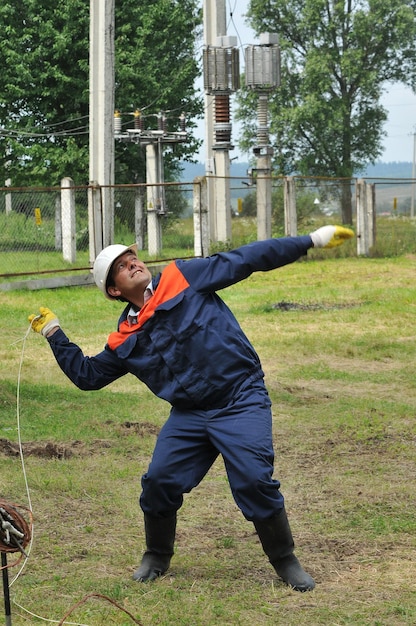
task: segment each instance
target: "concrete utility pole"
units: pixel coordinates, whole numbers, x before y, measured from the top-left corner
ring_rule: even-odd
[[[230,166],[229,151],[232,147],[231,142],[230,101],[230,94],[238,89],[240,85],[239,68],[239,54],[236,46],[237,38],[224,36],[217,39],[217,46],[207,46],[204,51],[204,85],[206,93],[214,95],[213,107],[214,119],[214,142],[212,146],[214,157],[215,186],[214,191],[215,221],[215,241],[226,242],[231,239],[231,207],[230,184]]]
[[[209,176],[214,175],[215,171],[214,156],[212,147],[214,135],[214,116],[213,112],[214,102],[214,97],[212,94],[205,92],[205,173],[207,177],[207,186],[206,190],[208,211],[209,227],[209,237],[210,241],[216,241],[216,225],[215,190],[215,180]],[[226,34],[226,15],[225,0],[203,0],[203,9],[204,46],[214,45],[218,36],[222,36]]]
[[[257,159],[257,175],[256,179],[257,189],[257,239],[262,240],[271,237],[271,201],[272,183],[271,178],[273,149],[269,142],[268,115],[268,94],[280,85],[280,49],[278,45],[278,35],[273,33],[262,33],[260,37],[260,45],[248,46],[245,50],[246,86],[258,92],[258,125],[257,136],[258,144],[252,149]]]
[[[181,114],[178,119],[182,130],[172,132],[167,130],[166,117],[162,112],[158,113],[158,126],[156,130],[146,129],[140,111],[133,112],[134,118],[134,127],[123,134],[121,115],[117,110],[114,116],[114,126],[115,138],[126,142],[130,141],[146,147],[146,172],[148,247],[149,254],[153,256],[158,255],[162,248],[162,218],[166,216],[167,210],[164,185],[164,170],[163,149],[164,145],[172,145],[187,141],[187,133],[185,129],[185,115]]]
[[[237,38],[226,36],[226,13],[225,0],[204,0],[204,76],[205,100],[206,140],[206,156],[205,171],[207,176],[215,176],[215,178],[208,178],[207,193],[210,229],[210,240],[228,242],[231,238],[230,160],[228,151],[234,147],[231,145],[230,94],[239,88],[239,76]]]
[[[114,235],[114,212],[113,189],[108,187],[114,184],[114,137],[113,126],[114,104],[114,44],[115,0],[90,0],[90,60],[89,83],[90,87],[89,164],[89,174],[90,186],[105,187],[96,192],[89,193],[89,202],[90,258],[91,262],[102,248],[112,243]],[[97,192],[101,197],[101,202],[97,202]],[[102,206],[102,214],[99,213]]]
[[[257,176],[256,180],[257,188],[257,240],[263,240],[271,237],[272,195],[272,183],[271,179],[273,148],[269,145],[268,124],[268,95],[260,92],[258,100],[258,128],[257,135],[258,145],[252,150],[257,158]]]

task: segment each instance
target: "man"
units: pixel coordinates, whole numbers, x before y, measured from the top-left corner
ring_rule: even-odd
[[[47,337],[58,364],[75,385],[84,390],[97,390],[129,372],[140,379],[158,396],[171,404],[170,415],[160,432],[148,470],[143,476],[140,504],[144,514],[146,550],[133,578],[141,582],[153,580],[167,571],[174,551],[177,512],[183,501],[183,495],[199,484],[220,453],[223,457],[233,497],[246,519],[253,522],[264,550],[276,572],[286,584],[299,591],[312,591],[316,582],[303,569],[294,553],[294,544],[278,480],[272,478],[274,460],[271,405],[263,380],[264,376],[258,356],[233,315],[216,292],[249,276],[256,271],[268,271],[293,262],[313,247],[333,248],[354,235],[352,231],[339,226],[325,226],[308,235],[260,241],[209,257],[171,262],[155,279],[143,262],[138,259],[136,246],[110,245],[97,256],[93,270],[96,283],[108,299],[118,299],[128,303],[119,320],[117,330],[110,334],[104,351],[92,357],[86,357],[77,345],[69,341],[55,315],[48,308],[41,308],[39,316],[29,316],[34,330]]]

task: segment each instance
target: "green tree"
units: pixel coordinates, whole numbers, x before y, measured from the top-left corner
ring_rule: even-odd
[[[129,0],[123,2],[118,11],[116,2],[116,83],[115,98],[116,108],[128,114],[122,120],[128,122],[129,113],[132,126],[134,112],[139,109],[144,128],[158,129],[158,114],[163,112],[164,122],[168,131],[179,131],[179,117],[185,113],[187,127],[190,131],[197,125],[192,120],[202,115],[202,101],[195,97],[194,82],[200,71],[196,58],[195,44],[201,29],[202,15],[198,0],[146,0],[142,4]],[[144,149],[136,145],[116,142],[116,164],[119,182],[144,182]],[[165,150],[166,180],[170,180],[177,169],[179,160],[194,153],[199,147],[197,140],[192,139],[185,144],[180,143]]]
[[[416,37],[415,0],[251,0],[248,13],[249,22],[257,33],[274,32],[279,34],[282,57],[282,74],[281,85],[269,99],[270,131],[275,148],[275,166],[280,173],[297,172],[304,175],[327,176],[348,178],[368,163],[373,163],[382,152],[383,124],[387,118],[387,112],[380,103],[380,98],[388,82],[400,82],[416,88]],[[253,122],[256,99],[255,93],[242,92],[239,97],[240,109],[236,116],[247,125],[241,147],[247,149],[253,144]],[[352,212],[350,186],[349,182],[343,186],[343,223],[352,223]]]
[[[20,2],[4,1],[0,7],[0,61],[2,69],[0,76],[0,180],[11,179],[13,185],[57,185],[63,176],[71,176],[78,185],[88,182],[89,48],[89,2],[77,0],[22,0]],[[194,94],[194,81],[199,72],[195,51],[195,41],[201,25],[201,13],[196,0],[144,0],[139,3],[132,0],[124,0],[115,7],[115,106],[123,112],[130,113],[136,109],[143,109],[145,124],[155,127],[155,114],[164,111],[170,125],[177,124],[182,110],[190,120],[202,114],[202,102]],[[136,145],[116,142],[116,182],[128,183],[144,180],[144,151]],[[175,154],[169,153],[166,158],[168,174],[173,172],[180,157],[193,155],[198,145],[195,139],[177,147]],[[126,116],[123,121],[132,125],[133,117]],[[191,132],[195,125],[190,122],[187,128]]]

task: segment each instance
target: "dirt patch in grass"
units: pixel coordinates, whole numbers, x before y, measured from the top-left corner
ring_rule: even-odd
[[[323,302],[317,303],[300,303],[285,301],[281,301],[272,305],[272,309],[283,311],[311,311],[324,310],[328,311],[341,309],[358,307],[363,305],[363,302],[328,303]]]
[[[26,442],[22,444],[22,451],[25,456],[34,456],[46,459],[67,459],[76,456],[83,456],[89,454],[95,450],[100,450],[111,446],[110,442],[102,440],[97,440],[88,444],[79,441],[75,441],[67,443],[61,443],[49,441],[45,442]],[[18,443],[12,442],[10,440],[2,438],[0,441],[0,452],[6,456],[13,457],[19,456],[20,452]]]
[[[121,425],[120,430],[128,434],[134,433],[140,436],[154,435],[158,435],[160,431],[160,427],[151,423],[147,422],[134,422],[126,421]]]
[[[45,459],[68,459],[75,456],[80,457],[102,452],[100,451],[111,448],[113,444],[110,440],[100,439],[96,439],[90,442],[84,442],[79,440],[75,440],[71,442],[31,441],[22,443],[22,451],[25,456],[33,456]],[[118,427],[118,431],[122,434],[134,434],[143,437],[149,435],[157,435],[161,429],[157,426],[147,422],[125,422]],[[0,454],[10,457],[18,457],[20,453],[19,443],[11,441],[5,438],[0,438]]]

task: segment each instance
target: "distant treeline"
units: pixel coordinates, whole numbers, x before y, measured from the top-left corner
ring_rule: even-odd
[[[373,165],[369,165],[364,172],[358,174],[363,177],[380,178],[412,178],[412,162],[378,162]]]
[[[373,165],[369,165],[364,171],[356,173],[356,176],[367,178],[412,178],[412,162],[378,162]],[[192,182],[196,177],[205,175],[205,165],[202,163],[191,163],[183,162],[181,165],[183,169],[181,176],[181,181],[186,182]],[[248,163],[238,162],[231,162],[230,167],[230,175],[233,177],[239,177],[243,178],[247,177],[247,171],[250,167]]]

